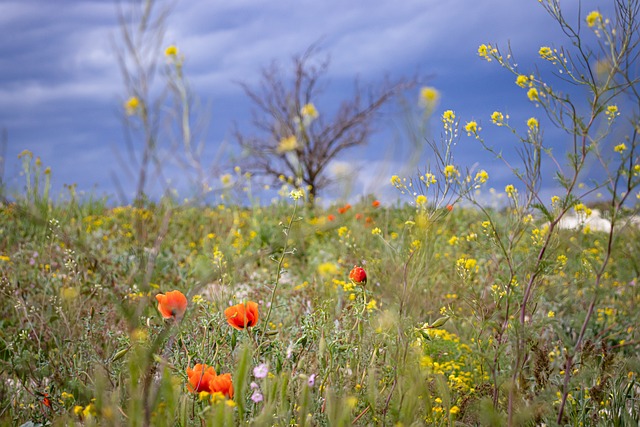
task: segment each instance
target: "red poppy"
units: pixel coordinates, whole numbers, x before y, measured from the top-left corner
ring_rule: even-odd
[[[363,218],[363,214],[362,213],[358,213],[355,215],[355,219],[358,220],[359,220]]]
[[[232,399],[234,394],[233,383],[232,384],[231,374],[227,373],[226,374],[218,375],[212,378],[209,384],[209,389],[212,394],[218,392],[222,393],[228,398]]]
[[[158,309],[163,317],[166,319],[173,318],[180,319],[184,315],[187,305],[187,300],[184,294],[177,290],[173,290],[164,294],[155,295],[158,302]]]
[[[342,207],[338,209],[338,211],[340,214],[344,214],[345,213],[350,209],[351,209],[351,205],[349,204],[347,204]]]
[[[231,326],[239,330],[241,330],[247,327],[252,327],[256,325],[259,317],[258,308],[258,304],[252,301],[249,301],[245,304],[238,304],[227,308],[224,312],[228,322]]]
[[[51,408],[51,402],[49,398],[49,394],[48,393],[44,393],[42,403],[49,408]]]
[[[446,208],[448,211],[452,211],[453,209],[453,205],[449,204],[446,206]]]
[[[210,391],[210,387],[212,380],[216,377],[216,373],[213,367],[209,366],[205,364],[196,364],[193,369],[187,367],[186,371],[189,380],[188,389],[193,392]]]
[[[378,200],[374,200],[372,203],[372,207],[376,208],[380,206],[381,202]]]
[[[331,214],[327,216],[327,220],[329,221],[333,221],[335,220],[335,216],[332,214]]]
[[[367,280],[366,272],[363,268],[356,266],[354,266],[349,275],[349,278],[354,284],[363,286],[366,284]]]

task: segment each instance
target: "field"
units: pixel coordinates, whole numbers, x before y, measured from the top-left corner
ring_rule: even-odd
[[[269,206],[247,208],[234,205],[191,207],[167,201],[142,207],[107,207],[98,201],[52,205],[41,199],[24,199],[2,205],[2,317],[0,415],[4,425],[219,425],[503,425],[553,425],[564,399],[562,425],[634,425],[640,417],[638,398],[638,231],[635,225],[621,221],[619,237],[587,229],[558,231],[549,239],[542,264],[538,260],[548,228],[542,218],[519,215],[516,209],[482,210],[457,205],[439,208],[411,204],[383,207],[371,199],[323,210],[306,204],[295,194]],[[234,385],[213,393],[188,379],[196,364],[212,365],[219,379],[230,373]],[[249,301],[257,302],[258,318],[232,327],[224,312],[229,306]],[[189,300],[183,315],[179,307],[163,319],[156,296],[178,289]],[[348,278],[355,264],[366,270],[366,285]]]

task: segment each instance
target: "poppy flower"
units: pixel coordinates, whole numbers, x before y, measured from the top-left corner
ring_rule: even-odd
[[[256,325],[259,317],[258,308],[258,304],[252,301],[250,301],[245,304],[238,304],[227,308],[224,312],[228,322],[231,326],[239,330],[241,330],[247,327],[252,327]]]
[[[449,204],[447,206],[446,204],[446,208],[448,211],[452,211],[453,209],[453,205]]]
[[[355,219],[358,220],[359,220],[363,218],[363,214],[362,213],[358,213],[355,215]]]
[[[333,214],[329,214],[327,217],[328,222],[329,221],[333,221],[335,220],[335,216]]]
[[[365,271],[362,267],[354,266],[349,275],[349,278],[354,284],[363,286],[366,284],[367,280],[366,272]]]
[[[49,398],[49,394],[47,393],[43,393],[42,398],[43,396],[42,402],[46,407],[51,408],[51,402]]]
[[[350,209],[351,209],[351,205],[349,204],[347,204],[342,207],[338,209],[338,211],[340,214],[344,214],[345,213]]]
[[[189,366],[186,371],[189,379],[188,389],[193,392],[210,391],[210,387],[212,380],[216,377],[216,373],[213,367],[205,364],[196,364],[192,370]]]
[[[224,394],[227,398],[232,399],[234,394],[233,383],[232,384],[231,374],[227,373],[226,374],[218,375],[212,378],[209,384],[209,391],[213,394],[218,392]]]
[[[187,300],[184,294],[177,290],[173,290],[164,294],[155,295],[158,302],[158,309],[163,317],[166,319],[173,318],[180,319],[184,315],[187,305]]]
[[[374,200],[372,203],[372,207],[376,208],[380,206],[381,202],[378,200]]]

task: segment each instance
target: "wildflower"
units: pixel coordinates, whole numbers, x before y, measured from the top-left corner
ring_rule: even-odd
[[[513,198],[516,193],[517,193],[517,189],[511,184],[505,186],[505,193],[506,193],[508,197]]]
[[[309,387],[313,387],[315,384],[315,382],[316,374],[311,374],[313,375],[310,375],[307,382]]]
[[[602,22],[602,15],[597,11],[592,11],[587,15],[586,20],[588,27],[593,27],[598,24]]]
[[[308,118],[313,119],[318,118],[319,114],[315,106],[311,103],[306,103],[301,109],[301,115]]]
[[[292,190],[289,195],[291,199],[296,200],[300,200],[298,199],[304,198],[304,190],[302,189],[295,189],[297,190]]]
[[[169,45],[165,50],[165,56],[169,57],[173,57],[177,56],[178,52],[178,48],[174,45]]]
[[[530,131],[534,131],[539,128],[539,123],[537,119],[533,117],[532,117],[527,120],[527,125]]]
[[[225,315],[229,324],[236,329],[241,330],[248,327],[252,327],[256,325],[259,317],[258,308],[258,304],[252,301],[249,301],[245,304],[241,303],[228,308],[224,312]]]
[[[366,310],[370,312],[376,309],[377,307],[377,303],[375,299],[373,299],[369,301],[366,306]]]
[[[354,284],[363,286],[366,285],[367,280],[367,276],[365,271],[362,267],[358,267],[357,265],[353,267],[353,268],[349,274],[349,278]]]
[[[345,213],[352,208],[350,204],[347,204],[342,207],[338,209],[338,213],[340,214],[344,214]]]
[[[528,77],[524,75],[518,75],[516,79],[516,84],[521,87],[524,88],[528,85],[530,80],[529,77]]]
[[[442,119],[444,123],[448,123],[452,124],[454,122],[455,118],[455,113],[451,110],[445,110],[443,114]]]
[[[476,121],[470,121],[465,124],[465,129],[467,132],[468,136],[470,136],[473,134],[477,134],[478,130],[479,130],[478,125]]]
[[[51,408],[51,401],[49,398],[49,394],[45,392],[45,393],[42,394],[42,402],[46,407]]]
[[[420,91],[420,105],[426,108],[435,105],[439,99],[440,95],[436,89],[432,87],[423,87]]]
[[[297,138],[293,135],[290,136],[282,139],[281,139],[279,144],[277,148],[277,152],[281,154],[284,153],[296,150],[298,147]]]
[[[527,93],[527,97],[528,97],[530,101],[539,101],[539,96],[538,92],[536,88],[530,88],[528,92]]]
[[[450,213],[453,209],[453,205],[449,204],[448,205],[447,203],[446,208]]]
[[[203,303],[204,302],[204,298],[200,295],[194,295],[192,298],[192,302],[197,305],[199,305]]]
[[[501,112],[497,111],[494,111],[491,116],[491,118],[492,122],[498,126],[503,126],[504,122],[504,116]]]
[[[489,177],[488,173],[484,170],[480,170],[476,175],[474,179],[476,181],[480,183],[481,184],[486,183]]]
[[[453,179],[455,177],[460,175],[459,171],[458,171],[454,165],[449,165],[445,166],[444,171],[445,178],[449,179]]]
[[[374,235],[380,235],[382,234],[382,230],[378,227],[376,227],[372,229],[371,234]]]
[[[209,383],[209,389],[212,394],[218,393],[222,393],[226,398],[232,399],[234,394],[234,390],[232,381],[231,374],[227,373],[222,375],[217,375],[212,378]]]
[[[614,147],[614,151],[618,153],[622,154],[627,148],[626,144],[622,143],[620,144],[619,144]]]
[[[84,408],[83,407],[79,405],[75,405],[73,409],[74,414],[79,417],[81,416]]]
[[[372,207],[375,208],[379,207],[381,203],[379,200],[374,200],[372,203]]]
[[[220,180],[223,185],[224,186],[228,186],[231,184],[232,178],[231,174],[225,174],[220,177]]]
[[[450,408],[450,414],[454,415],[460,412],[460,408],[458,406],[454,406]]]
[[[189,391],[197,393],[210,391],[210,382],[216,375],[214,368],[205,364],[196,364],[193,369],[187,367],[186,371],[189,382],[187,386]]]
[[[415,202],[417,206],[421,206],[425,205],[427,201],[427,197],[423,195],[418,195],[415,200]]]
[[[259,392],[261,391],[255,390],[251,396],[251,400],[255,403],[259,403],[259,402],[263,401],[263,397],[262,393]]]
[[[253,374],[256,378],[261,379],[266,377],[268,373],[268,368],[267,364],[263,363],[254,368],[253,370]]]
[[[554,55],[552,49],[546,46],[544,46],[539,49],[539,54],[543,59],[552,60],[554,59]]]
[[[554,318],[555,316],[555,312],[553,311],[549,311],[547,315],[548,318]]]
[[[140,106],[140,101],[137,97],[133,96],[132,95],[125,103],[125,110],[128,116],[129,115],[133,115],[137,111]]]
[[[605,115],[606,115],[609,121],[611,121],[617,116],[620,114],[618,110],[618,109],[617,105],[608,105],[606,109]]]
[[[330,214],[327,216],[327,220],[331,222],[335,220],[336,219],[335,215],[331,214]]]
[[[186,311],[187,304],[187,300],[184,294],[178,290],[174,290],[166,293],[167,294],[159,294],[155,296],[158,302],[158,309],[165,320],[171,318],[177,319],[181,319]]]
[[[398,188],[401,186],[402,186],[402,181],[398,175],[393,175],[391,178],[391,184]]]

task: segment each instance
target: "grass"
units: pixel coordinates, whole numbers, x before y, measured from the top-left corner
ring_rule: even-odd
[[[544,219],[531,217],[520,223],[510,209],[484,212],[457,204],[452,211],[432,208],[427,218],[424,206],[373,207],[368,198],[347,209],[313,209],[291,200],[251,209],[233,205],[194,207],[163,201],[143,207],[109,207],[98,201],[53,204],[26,198],[1,205],[2,303],[0,354],[0,418],[2,424],[113,425],[506,425],[510,405],[512,422],[518,425],[554,425],[564,388],[566,362],[594,294],[599,298],[569,379],[569,392],[563,416],[564,425],[627,425],[638,420],[638,263],[638,229],[628,225],[613,244],[609,263],[599,285],[594,285],[594,267],[602,261],[607,233],[562,230],[553,239],[543,265],[535,267],[538,255],[536,239],[544,228]],[[186,369],[198,363],[212,365],[218,374],[231,373],[235,390],[233,399],[188,392]],[[259,303],[260,319],[254,328],[232,329],[222,313],[227,306],[249,300]],[[162,319],[154,295],[172,290],[181,290],[190,301],[183,319]],[[532,268],[540,269],[523,325],[518,320],[519,303]],[[368,276],[367,286],[355,286],[347,277],[355,264],[364,266]],[[510,263],[518,268],[512,273],[496,244],[500,235],[510,235]],[[253,370],[264,363],[269,371],[264,378]],[[514,379],[516,359],[524,360]]]

